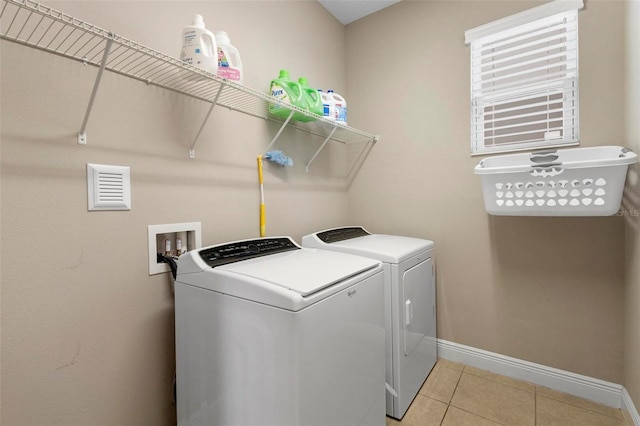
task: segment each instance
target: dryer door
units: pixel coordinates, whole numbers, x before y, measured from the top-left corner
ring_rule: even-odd
[[[404,355],[408,357],[429,332],[433,316],[433,311],[434,303],[432,293],[432,286],[430,282],[432,278],[432,258],[429,258],[405,271],[403,275],[402,289],[403,297],[403,315],[401,321],[403,321],[404,347]]]

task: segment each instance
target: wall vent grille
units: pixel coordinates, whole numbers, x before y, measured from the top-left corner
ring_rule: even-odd
[[[88,207],[89,211],[119,210],[131,210],[130,167],[91,164],[87,164],[88,194]]]

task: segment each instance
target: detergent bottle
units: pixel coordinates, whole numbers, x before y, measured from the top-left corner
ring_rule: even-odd
[[[335,122],[335,104],[333,98],[330,93],[325,93],[319,89],[318,91],[321,97],[323,109],[323,113],[322,114],[324,118]]]
[[[310,112],[322,116],[323,112],[322,100],[320,94],[316,89],[309,87],[307,79],[301,76],[298,80],[302,90],[304,103],[304,108]],[[315,120],[317,118],[297,113],[293,116],[296,119],[303,122],[307,122]]]
[[[205,24],[201,15],[197,14],[194,16],[192,25],[184,28],[182,35],[182,49],[180,57],[183,62],[200,68],[212,74],[216,74],[218,65],[217,56],[217,46],[213,33],[205,28]]]
[[[238,50],[231,44],[229,37],[225,31],[216,31],[215,36],[217,47],[218,62],[217,75],[233,81],[242,82],[242,64]]]
[[[279,73],[279,77],[271,81],[270,88],[270,95],[284,103],[294,105],[301,108],[306,108],[304,101],[302,88],[299,83],[290,79],[288,70],[282,69]],[[287,118],[292,111],[284,105],[273,103],[269,103],[269,112],[273,115],[283,118]]]
[[[334,115],[335,119],[338,124],[347,125],[347,104],[345,99],[340,95],[336,93],[332,90],[328,90],[334,103]]]

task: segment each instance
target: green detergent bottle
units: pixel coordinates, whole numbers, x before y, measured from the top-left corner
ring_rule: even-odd
[[[288,70],[282,69],[279,74],[279,78],[272,80],[270,87],[270,95],[275,98],[287,104],[287,103],[302,108],[306,108],[303,97],[303,92],[299,82],[291,81]],[[269,103],[269,112],[273,115],[283,118],[287,118],[292,110],[285,106],[274,103]]]
[[[310,112],[322,116],[323,114],[323,106],[321,96],[317,89],[309,87],[307,79],[301,76],[298,80],[303,92],[304,108]],[[293,118],[299,121],[305,122],[314,121],[316,117],[309,116],[302,114],[296,113]]]

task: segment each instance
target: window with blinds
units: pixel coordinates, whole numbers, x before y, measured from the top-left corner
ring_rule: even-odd
[[[481,154],[577,144],[579,139],[578,85],[578,8],[582,8],[582,2],[556,1],[466,32],[465,36],[471,50],[471,154]]]

